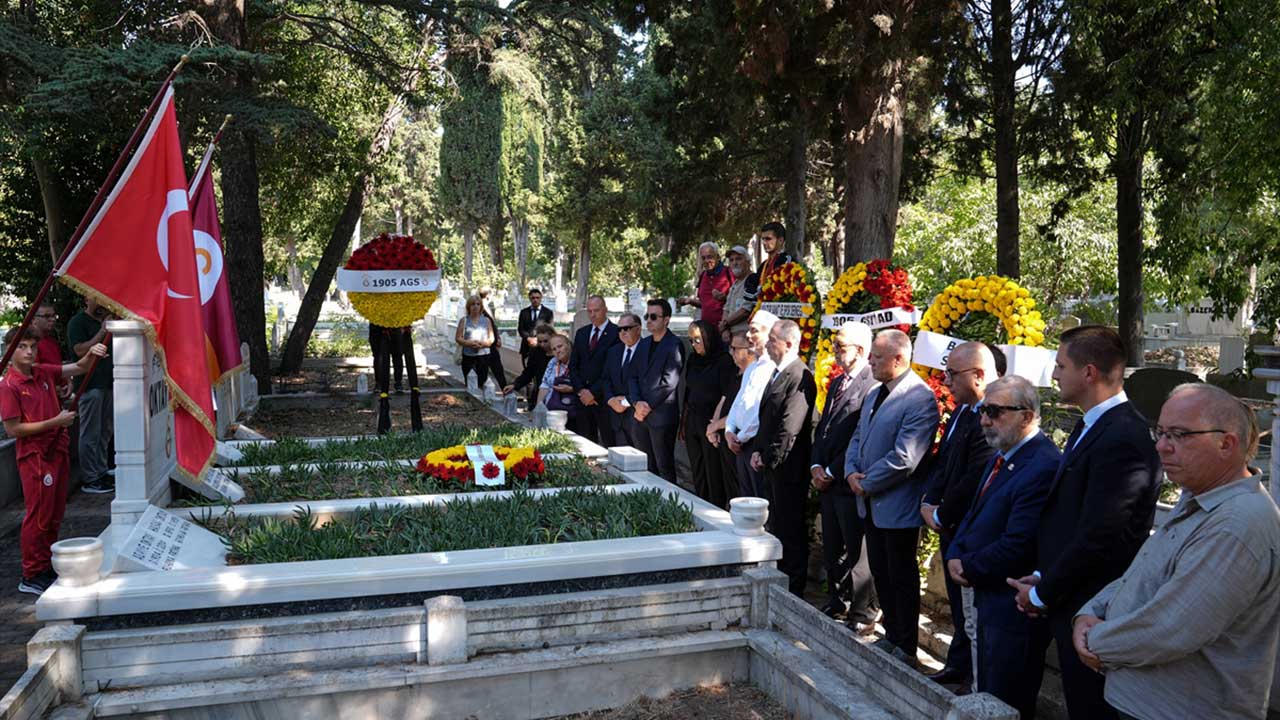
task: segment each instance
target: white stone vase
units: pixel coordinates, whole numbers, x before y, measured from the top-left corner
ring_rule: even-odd
[[[730,500],[730,514],[735,534],[742,536],[759,536],[765,533],[764,527],[768,517],[769,500],[756,497],[738,497]]]
[[[568,411],[558,410],[547,411],[547,427],[554,430],[563,432],[567,430],[568,418]]]
[[[81,537],[67,539],[54,543],[51,548],[53,569],[58,573],[60,585],[74,587],[81,587],[95,584],[100,578],[100,572],[104,557],[104,549],[102,541],[98,538]]]

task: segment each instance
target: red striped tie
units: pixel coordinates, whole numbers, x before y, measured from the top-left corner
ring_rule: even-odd
[[[997,455],[997,457],[990,474],[980,491],[979,498],[983,496],[1002,467],[1004,463],[1004,455]]]
[[[594,328],[592,336],[589,345],[589,351],[594,352],[597,347],[599,339],[599,328]]]

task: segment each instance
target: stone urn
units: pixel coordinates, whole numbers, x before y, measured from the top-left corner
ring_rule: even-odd
[[[54,543],[51,548],[53,569],[58,573],[60,584],[71,587],[81,587],[94,584],[100,579],[100,572],[104,556],[103,542],[98,538],[81,537],[67,539]]]
[[[765,533],[764,527],[768,517],[769,500],[756,497],[738,497],[730,500],[730,514],[735,534],[742,536],[759,536]]]
[[[547,411],[547,427],[553,430],[562,432],[567,431],[568,417],[567,411],[559,410]]]

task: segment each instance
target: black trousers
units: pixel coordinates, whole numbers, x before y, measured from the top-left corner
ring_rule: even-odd
[[[489,375],[489,361],[488,356],[473,356],[463,355],[461,367],[465,384],[468,373],[475,371],[477,378],[477,385],[482,391]]]
[[[714,505],[727,510],[728,500],[719,450],[707,440],[706,431],[709,420],[692,415],[685,419],[685,440],[688,451],[695,494]]]
[[[739,487],[740,496],[760,497],[772,501],[772,491],[761,472],[751,468],[750,459],[754,451],[752,441],[742,444],[742,451],[735,456],[735,466]]]
[[[850,602],[846,622],[870,624],[875,621],[878,604],[867,555],[863,520],[857,515],[856,500],[854,496],[825,492],[819,495],[824,561],[828,582],[828,601]]]
[[[1075,611],[1063,611],[1049,614],[1048,623],[1049,632],[1041,632],[1034,635],[1033,657],[1042,659],[1051,639],[1056,643],[1064,695],[1070,720],[1116,720],[1119,713],[1104,700],[1104,687],[1105,677],[1084,665],[1075,652],[1072,637],[1072,621]],[[981,653],[981,640],[978,647]]]
[[[782,556],[778,563],[778,569],[788,576],[790,593],[803,598],[807,580],[809,549],[809,532],[805,509],[808,492],[808,483],[800,481],[804,477],[797,478],[784,467],[779,470],[768,470],[763,473],[770,488],[772,497],[769,510],[768,529],[782,543]]]
[[[1017,710],[1023,720],[1035,720],[1036,706],[1044,670],[1043,651],[1037,656],[1034,651],[1037,646],[1037,636],[1049,636],[1049,629],[1045,620],[1032,620],[1013,627],[1006,622],[985,622],[980,612],[978,618],[978,691],[991,693]],[[1014,602],[1011,596],[1007,602]]]
[[[381,350],[385,350],[389,352],[393,369],[394,387],[398,391],[403,387],[404,365],[404,356],[401,338],[401,330],[397,328],[385,329],[380,326],[370,324],[368,331],[368,340],[375,358]]]
[[[678,426],[674,423],[656,427],[646,422],[636,422],[635,433],[639,449],[647,455],[649,472],[658,475],[672,484],[676,483],[676,466],[674,454]]]
[[[972,655],[971,644],[965,629],[964,606],[961,589],[944,569],[943,574],[951,612],[953,629],[952,639],[945,661],[945,666],[960,672],[971,678],[972,668]],[[950,542],[946,536],[942,536],[940,542],[940,555],[945,558]],[[945,559],[943,565],[945,569]]]
[[[502,364],[500,350],[501,344],[497,343],[492,347],[488,356],[489,362],[489,369],[498,387],[501,388],[506,386],[507,382],[504,368]]]
[[[729,501],[744,494],[741,490],[736,464],[737,457],[729,448],[723,432],[719,432],[720,443],[717,449],[721,465],[722,480],[724,484],[725,498],[725,506],[728,507]]]
[[[920,580],[916,557],[919,535],[919,528],[877,528],[867,501],[866,536],[869,564],[883,613],[882,623],[885,628],[887,640],[904,651],[911,658],[915,658],[918,645],[918,627]]]

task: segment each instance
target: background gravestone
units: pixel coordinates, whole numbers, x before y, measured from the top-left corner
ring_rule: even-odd
[[[1162,368],[1145,368],[1136,371],[1125,380],[1124,390],[1133,406],[1153,425],[1157,422],[1160,410],[1170,391],[1181,384],[1201,382],[1200,378],[1194,374],[1185,371]]]

